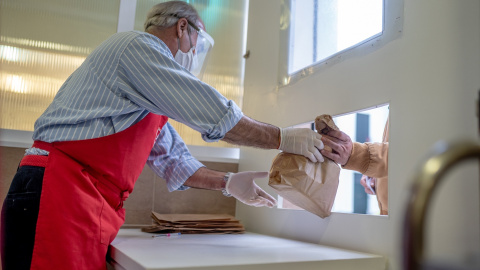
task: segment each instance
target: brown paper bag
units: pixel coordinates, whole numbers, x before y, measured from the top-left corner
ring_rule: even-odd
[[[330,215],[338,187],[340,168],[335,162],[327,158],[321,163],[314,163],[304,156],[281,152],[277,155],[273,161],[270,171],[269,178],[269,185],[280,195],[292,203],[312,213],[324,218]],[[326,133],[331,129],[337,129],[330,115],[320,115],[315,121],[317,127],[317,131]]]

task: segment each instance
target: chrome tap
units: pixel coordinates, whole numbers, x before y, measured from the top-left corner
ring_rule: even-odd
[[[480,144],[468,141],[449,144],[442,142],[435,144],[433,154],[422,166],[414,181],[411,191],[405,215],[403,246],[403,265],[405,270],[417,270],[421,269],[424,258],[424,234],[426,214],[434,191],[438,186],[444,175],[451,168],[465,160],[480,158]]]

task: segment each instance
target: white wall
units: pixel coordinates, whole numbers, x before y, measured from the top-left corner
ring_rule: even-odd
[[[280,10],[280,0],[251,0],[249,6],[249,19],[247,49],[251,51],[246,63],[244,109],[245,114],[258,120],[284,127],[313,120],[318,115],[326,113],[334,115],[384,103],[390,102],[389,204],[391,214],[386,217],[334,213],[330,218],[323,219],[304,211],[246,207],[237,203],[237,215],[250,231],[385,255],[389,261],[389,269],[401,269],[401,242],[403,213],[409,188],[416,170],[425,159],[434,143],[440,140],[450,141],[467,138],[478,141],[478,130],[475,104],[480,84],[480,0],[405,0],[403,34],[397,39],[366,55],[342,61],[290,86],[276,90],[277,75]],[[429,219],[428,257],[464,261],[480,255],[479,177],[477,163],[471,163],[449,175],[435,197],[433,213]],[[240,155],[240,170],[268,170],[277,151],[270,151],[242,148]],[[272,194],[276,194],[264,181],[259,184]]]

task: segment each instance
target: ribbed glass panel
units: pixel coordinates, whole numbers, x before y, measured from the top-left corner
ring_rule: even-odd
[[[84,60],[87,55],[106,38],[116,32],[118,17],[119,1],[75,0],[1,0],[0,5],[0,128],[7,129],[33,131],[33,124],[51,102],[61,85],[67,78]]]
[[[214,38],[215,44],[208,61],[203,80],[204,81],[215,88],[227,98],[233,100],[241,107],[243,99],[243,87],[244,61],[243,57],[246,40],[246,21],[248,18],[247,10],[248,0],[191,0],[187,2],[194,6],[198,11],[205,24],[207,32]],[[170,122],[188,145],[202,145],[228,147],[235,147],[231,145],[223,142],[213,143],[207,143],[202,140],[199,133],[180,123],[170,120]],[[135,30],[143,31],[143,26],[147,13],[152,6],[161,2],[166,2],[161,0],[138,0],[137,4],[135,20]]]
[[[2,0],[0,4],[0,128],[8,129],[32,131],[34,122],[50,103],[61,85],[67,78],[83,61],[92,50],[116,31],[120,1],[75,0]],[[211,85],[229,99],[234,100],[241,108],[243,97],[243,75],[244,61],[242,57],[245,43],[245,23],[247,19],[246,8],[248,0],[202,0],[198,1],[187,1],[196,7],[205,23],[208,32],[215,40],[215,46],[211,53],[203,80]],[[187,144],[229,147],[232,146],[222,142],[211,144],[205,143],[197,132],[182,124],[171,121]],[[143,25],[146,14],[151,7],[162,1],[156,0],[137,0],[135,30],[143,31]]]

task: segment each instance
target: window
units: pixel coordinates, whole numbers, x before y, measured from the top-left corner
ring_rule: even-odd
[[[308,1],[302,0],[292,0],[291,5],[291,21],[289,51],[288,74],[292,74],[306,67],[310,66],[335,54],[341,51],[380,34],[383,30],[383,0],[329,0],[325,1],[313,0]]]
[[[394,0],[289,0],[284,5],[281,19],[280,52],[280,62],[279,69],[280,85],[286,85],[300,78],[308,75],[323,66],[342,60],[348,53],[352,53],[353,49],[374,47],[378,44],[387,41],[402,31],[399,26],[401,10],[398,6],[398,0],[393,4]]]
[[[355,142],[382,142],[383,138],[384,130],[389,114],[389,108],[388,104],[383,104],[375,107],[342,115],[334,116],[333,120],[340,130],[344,132]],[[366,194],[363,187],[360,183],[361,173],[349,170],[343,169],[340,171],[339,184],[332,212],[367,214],[380,214],[376,196]],[[278,208],[301,209],[285,199],[279,197],[278,204]],[[309,128],[315,129],[313,122],[310,122],[294,126],[296,127]]]

